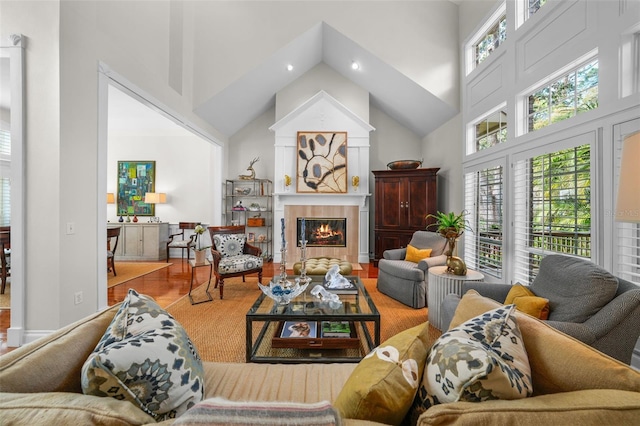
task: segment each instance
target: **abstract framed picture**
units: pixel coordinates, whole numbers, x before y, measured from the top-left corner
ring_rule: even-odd
[[[301,193],[347,193],[347,132],[339,131],[298,131],[297,136],[297,169],[296,192]]]
[[[148,204],[144,203],[144,199],[146,192],[155,192],[155,180],[156,168],[155,161],[118,161],[118,170],[117,174],[118,178],[117,213],[121,215],[155,216],[155,204]]]

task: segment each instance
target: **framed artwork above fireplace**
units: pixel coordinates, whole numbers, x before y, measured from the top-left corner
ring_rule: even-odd
[[[296,193],[347,193],[347,131],[298,131],[297,136],[297,168]]]

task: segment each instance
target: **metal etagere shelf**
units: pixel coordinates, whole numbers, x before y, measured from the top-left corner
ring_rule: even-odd
[[[262,254],[265,261],[273,261],[273,190],[272,181],[267,179],[239,179],[237,180],[226,180],[225,189],[224,206],[227,225],[244,225],[249,243],[262,249]]]

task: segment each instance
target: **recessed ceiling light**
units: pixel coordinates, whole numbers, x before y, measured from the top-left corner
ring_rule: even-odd
[[[351,65],[351,68],[354,70],[358,70],[360,67],[358,63],[354,61],[353,61]]]
[[[293,66],[292,64],[288,64],[286,68],[287,68],[288,71],[292,71],[294,67]]]

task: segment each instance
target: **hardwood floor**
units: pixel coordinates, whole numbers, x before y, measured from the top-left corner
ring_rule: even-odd
[[[154,298],[160,306],[165,307],[188,293],[191,276],[191,270],[186,260],[176,258],[169,261],[173,264],[168,267],[148,274],[142,277],[134,279],[107,289],[108,304],[112,305],[122,301],[131,287],[140,293],[148,295]],[[6,346],[7,330],[10,326],[10,309],[0,309],[0,355],[7,353],[14,349]],[[363,270],[353,270],[352,275],[356,275],[362,278],[377,278],[378,270],[373,263],[361,264]],[[280,274],[280,263],[267,263],[263,268],[263,282],[268,282],[271,277]],[[196,268],[197,275],[193,284],[205,282],[208,277],[208,268]],[[286,271],[292,274],[293,270]]]

